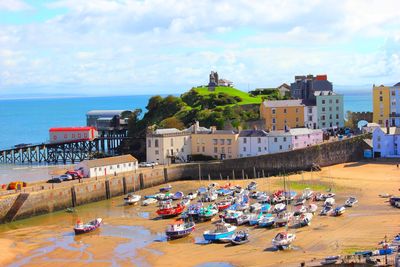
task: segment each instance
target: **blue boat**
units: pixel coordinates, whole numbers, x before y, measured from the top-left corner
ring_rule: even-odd
[[[272,227],[275,223],[276,220],[275,217],[272,216],[272,214],[265,214],[260,218],[258,222],[258,226],[264,228],[268,227]]]
[[[221,222],[216,224],[216,228],[213,230],[208,230],[203,233],[203,236],[206,241],[218,241],[221,239],[227,238],[231,237],[234,233],[237,227],[224,222]]]

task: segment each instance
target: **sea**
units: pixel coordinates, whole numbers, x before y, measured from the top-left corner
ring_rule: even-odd
[[[0,149],[9,148],[17,144],[26,143],[41,143],[49,140],[48,130],[52,127],[75,126],[82,126],[86,125],[86,113],[91,110],[106,109],[120,109],[133,110],[139,108],[145,112],[150,95],[134,95],[132,96],[115,96],[93,97],[50,98],[20,99],[0,99]],[[370,91],[365,92],[349,93],[344,93],[344,108],[345,112],[349,110],[354,111],[372,111],[372,96]],[[40,166],[35,166],[36,169],[30,169],[28,166],[0,165],[0,184],[9,180],[13,180],[15,176],[26,176],[25,174],[29,169],[30,175],[36,176],[40,176],[50,172],[47,168],[41,169]]]

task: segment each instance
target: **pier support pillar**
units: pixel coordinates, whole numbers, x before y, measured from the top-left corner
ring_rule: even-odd
[[[72,207],[76,207],[77,203],[76,202],[76,193],[74,185],[72,188],[71,186],[71,197]]]
[[[144,177],[143,173],[140,173],[139,175],[140,189],[144,189],[145,185],[144,184]]]

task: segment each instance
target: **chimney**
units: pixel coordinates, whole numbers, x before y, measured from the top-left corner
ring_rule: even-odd
[[[195,123],[193,125],[193,133],[197,133],[199,128],[199,121],[195,121]]]
[[[216,131],[216,126],[211,126],[210,125],[211,133],[215,133]]]

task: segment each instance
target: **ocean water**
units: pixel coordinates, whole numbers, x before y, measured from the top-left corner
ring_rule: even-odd
[[[82,126],[86,125],[86,112],[90,110],[99,109],[123,109],[132,110],[140,107],[144,112],[150,95],[139,95],[137,96],[90,97],[74,98],[31,99],[7,100],[0,100],[0,149],[8,148],[21,143],[41,143],[49,140],[48,131],[50,127],[73,126]],[[370,92],[364,93],[356,93],[344,94],[344,110],[359,111],[372,111],[372,96]]]

